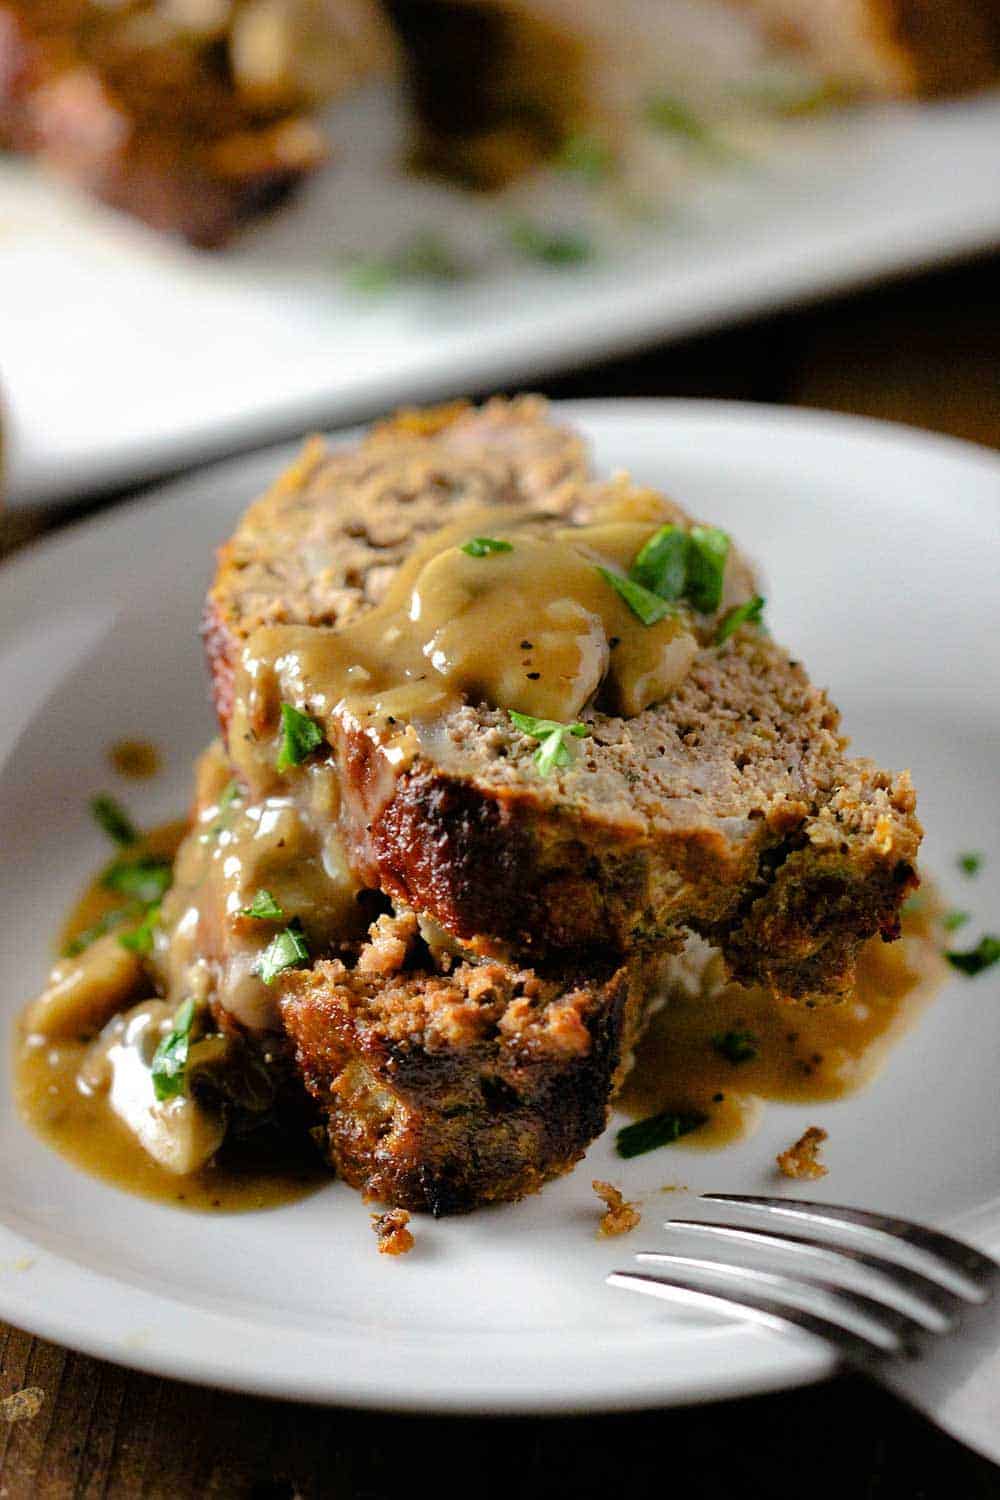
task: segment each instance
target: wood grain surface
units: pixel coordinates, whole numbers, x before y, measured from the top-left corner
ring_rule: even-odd
[[[971,1455],[859,1378],[844,1378],[805,1390],[687,1410],[582,1419],[433,1419],[318,1409],[221,1393],[138,1374],[73,1353],[0,1324],[0,1399],[27,1388],[41,1395],[37,1415],[0,1423],[0,1500],[110,1500],[242,1497],[252,1500],[380,1500],[432,1490],[438,1500],[462,1497],[653,1496],[683,1500],[796,1500],[833,1495],[849,1500],[986,1500],[1000,1498],[1000,1470]],[[989,259],[607,364],[541,385],[554,396],[686,395],[787,402],[861,413],[929,428],[1000,447],[1000,260]],[[20,512],[0,519],[0,552],[12,550],[68,518]]]

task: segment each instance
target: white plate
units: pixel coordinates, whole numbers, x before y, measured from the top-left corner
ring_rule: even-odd
[[[192,254],[50,184],[24,163],[0,163],[0,381],[9,411],[8,498],[15,503],[74,498],[95,487],[127,483],[298,432],[309,423],[338,425],[397,403],[533,379],[541,374],[993,245],[1000,239],[999,95],[931,105],[870,108],[784,125],[732,166],[692,171],[689,162],[653,163],[672,184],[658,194],[670,211],[658,225],[629,222],[618,207],[549,175],[498,200],[478,197],[399,175],[401,124],[385,92],[372,92],[339,110],[333,130],[343,152],[297,201],[223,255]],[[348,250],[384,251],[430,225],[478,268],[468,281],[442,290],[403,288],[374,301],[347,290],[337,261]],[[506,217],[525,212],[541,222],[584,222],[601,252],[591,265],[555,270],[520,262],[507,248]]]
[[[773,1155],[814,1119],[829,1128],[829,1174],[815,1194],[961,1226],[985,1247],[1000,1250],[1000,1119],[996,1083],[1000,1038],[1000,971],[971,982],[957,978],[895,1054],[880,1081],[856,1098],[819,1107],[771,1106],[753,1139],[717,1154],[672,1147],[627,1163],[613,1157],[609,1133],[572,1175],[519,1205],[416,1226],[417,1249],[398,1263],[378,1256],[362,1199],[338,1183],[291,1207],[230,1218],[199,1217],[129,1196],[76,1172],[24,1131],[5,1087],[0,1108],[0,1316],[91,1353],[160,1373],[290,1397],[417,1410],[560,1411],[685,1402],[791,1384],[823,1375],[829,1363],[811,1342],[691,1320],[604,1287],[603,1275],[658,1239],[657,1223],[686,1200],[658,1192],[668,1182],[699,1190],[774,1191]],[[997,753],[1000,736],[1000,464],[972,447],[871,423],[733,404],[586,402],[565,410],[592,438],[601,469],[625,466],[741,536],[766,563],[770,624],[832,689],[861,748],[892,765],[912,764],[927,830],[926,864],[986,928],[1000,920]],[[149,736],[166,749],[166,776],[126,797],[145,821],[164,819],[186,803],[191,758],[213,731],[195,626],[215,543],[225,536],[243,505],[288,459],[287,449],[209,469],[137,506],[76,528],[0,572],[0,914],[0,999],[7,1022],[41,979],[58,914],[106,852],[84,809],[88,795],[109,785],[104,748],[121,735]],[[593,1176],[609,1178],[643,1202],[644,1225],[627,1240],[597,1240]],[[961,882],[952,861],[966,847],[985,850],[988,864],[977,882]]]

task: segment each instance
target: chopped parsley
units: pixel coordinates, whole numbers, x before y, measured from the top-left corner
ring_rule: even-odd
[[[513,548],[512,544],[506,540],[480,536],[471,538],[459,548],[465,554],[475,558],[481,558],[494,554],[511,552]]]
[[[588,238],[581,231],[569,229],[548,229],[526,220],[518,220],[510,227],[510,240],[513,248],[526,257],[551,266],[566,266],[584,263],[593,256],[593,248]]]
[[[671,603],[633,579],[624,577],[603,566],[598,566],[598,571],[605,580],[619,595],[637,617],[647,626],[654,624],[666,616],[675,612]]]
[[[142,914],[141,908],[133,903],[129,905],[113,908],[102,914],[94,923],[78,932],[62,949],[62,957],[76,957],[99,938],[129,920]]]
[[[718,528],[694,526],[689,533],[686,594],[694,608],[701,613],[714,613],[721,603],[725,568],[730,546],[730,537]]]
[[[956,859],[957,866],[964,875],[971,878],[979,874],[984,862],[984,856],[978,851],[960,853]]]
[[[616,1139],[616,1152],[624,1158],[632,1158],[671,1143],[701,1127],[707,1120],[707,1115],[699,1111],[674,1111],[668,1110],[636,1122],[618,1131]]]
[[[160,910],[159,904],[153,904],[148,907],[140,924],[134,928],[119,935],[118,941],[124,948],[142,955],[147,955],[153,951],[154,932],[159,920]]]
[[[714,1035],[711,1040],[714,1050],[731,1063],[735,1065],[751,1061],[758,1056],[758,1038],[749,1030],[730,1029],[724,1033]]]
[[[267,984],[272,984],[281,973],[289,969],[300,967],[309,961],[309,949],[300,923],[296,917],[285,930],[275,936],[260,957],[254,971]]]
[[[556,166],[579,177],[592,186],[598,184],[611,174],[614,163],[614,154],[610,145],[599,137],[586,132],[578,132],[568,137],[556,159]]]
[[[714,137],[704,123],[683,101],[672,95],[662,92],[648,98],[643,111],[645,122],[656,131],[678,137],[690,144],[704,148],[716,145]]]
[[[687,532],[683,528],[673,525],[664,525],[650,537],[634,558],[629,575],[632,580],[665,600],[677,600],[684,594],[687,581],[689,541]]]
[[[114,862],[102,875],[101,884],[105,889],[133,898],[145,907],[160,901],[172,883],[172,869],[170,863],[153,856],[144,856],[133,860],[124,859]]]
[[[138,842],[140,836],[129,816],[115,799],[105,793],[93,797],[89,805],[92,815],[104,833],[115,843],[122,847],[128,847]]]
[[[285,912],[272,894],[264,888],[257,891],[250,905],[241,909],[239,914],[262,920],[282,920],[285,916]]]
[[[158,1046],[152,1062],[152,1080],[156,1099],[161,1102],[184,1093],[186,1086],[186,1073],[191,1031],[196,1009],[195,999],[189,998],[181,1004],[174,1015],[172,1029]]]
[[[964,952],[946,951],[945,956],[952,967],[970,977],[974,977],[1000,962],[1000,938],[993,935],[984,935],[973,949]]]
[[[281,702],[281,740],[276,765],[277,772],[282,772],[300,764],[324,741],[323,729],[310,717],[289,704]]]
[[[231,807],[236,803],[243,800],[243,792],[239,783],[234,779],[228,783],[219,797],[217,805],[218,811],[216,818],[199,836],[200,842],[205,843],[215,839],[228,825],[228,814]]]
[[[715,644],[721,647],[743,624],[760,624],[766,601],[761,595],[754,595],[750,600],[729,610],[720,623],[716,633]]]
[[[441,237],[429,232],[418,234],[391,254],[356,258],[346,269],[347,282],[354,290],[368,294],[381,294],[403,283],[412,282],[444,283],[459,280],[466,274],[466,267]]]
[[[971,919],[971,913],[963,910],[953,910],[944,914],[941,919],[941,923],[944,929],[949,932],[957,930],[968,923]]]
[[[539,747],[534,756],[534,762],[543,776],[550,774],[554,769],[570,764],[573,757],[566,740],[567,736],[578,738],[586,737],[590,732],[589,726],[578,722],[567,724],[539,718],[508,709],[509,716],[517,729],[529,737],[539,741]]]

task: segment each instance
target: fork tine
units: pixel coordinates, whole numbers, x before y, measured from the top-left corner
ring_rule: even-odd
[[[639,1272],[615,1271],[607,1276],[606,1283],[611,1286],[656,1297],[682,1305],[720,1314],[730,1319],[749,1322],[785,1333],[791,1328],[805,1330],[827,1343],[852,1363],[867,1367],[887,1357],[892,1352],[862,1334],[842,1326],[832,1320],[751,1288],[743,1289],[738,1295],[707,1291],[697,1280],[675,1271],[653,1275]]]
[[[743,1296],[742,1286],[749,1283],[785,1300],[815,1289],[824,1294],[839,1313],[855,1314],[867,1320],[891,1338],[896,1349],[908,1353],[914,1353],[926,1329],[909,1314],[856,1290],[804,1275],[793,1277],[752,1267],[738,1266],[729,1262],[656,1251],[636,1253],[638,1261],[674,1268],[684,1268],[720,1279],[738,1281],[742,1284],[736,1300]],[[833,1313],[828,1313],[832,1320],[838,1321]]]
[[[1000,1265],[971,1246],[948,1235],[908,1220],[846,1206],[756,1195],[707,1193],[701,1196],[707,1201],[737,1205],[760,1211],[780,1214],[833,1226],[846,1226],[870,1230],[893,1240],[902,1241],[939,1260],[954,1273],[964,1277],[975,1288],[979,1301],[990,1295],[1000,1274]]]
[[[680,1229],[720,1239],[755,1245],[770,1245],[808,1257],[834,1263],[845,1261],[862,1266],[884,1277],[897,1289],[904,1292],[919,1302],[929,1305],[948,1328],[953,1324],[956,1311],[964,1300],[960,1295],[920,1272],[890,1259],[852,1246],[834,1245],[806,1235],[753,1226],[745,1227],[711,1221],[672,1219],[663,1224],[666,1230]],[[943,1331],[939,1323],[934,1325],[934,1331]]]

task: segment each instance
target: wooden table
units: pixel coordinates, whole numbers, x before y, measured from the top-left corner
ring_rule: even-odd
[[[806,1390],[688,1410],[586,1419],[507,1420],[425,1419],[309,1408],[215,1392],[135,1373],[77,1355],[0,1324],[0,1398],[26,1387],[39,1387],[45,1400],[34,1418],[0,1426],[0,1500],[239,1496],[252,1500],[376,1500],[430,1484],[441,1500],[457,1494],[521,1497],[674,1494],[681,1500],[788,1500],[830,1493],[852,1500],[997,1500],[1000,1471],[969,1454],[860,1380],[845,1378]],[[1000,260],[988,260],[632,357],[540,385],[555,396],[683,395],[786,402],[856,412],[907,422],[1000,447]],[[38,514],[0,520],[0,548],[9,550],[56,523]]]

